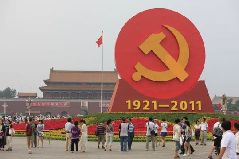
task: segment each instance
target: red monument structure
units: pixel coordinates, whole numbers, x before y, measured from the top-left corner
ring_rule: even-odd
[[[212,102],[210,98],[204,81],[199,80],[201,74],[204,68],[205,58],[205,52],[204,43],[200,33],[191,21],[179,13],[166,9],[160,8],[156,8],[141,12],[129,19],[122,28],[118,36],[115,47],[115,59],[118,72],[122,79],[117,82],[110,106],[109,111],[112,112],[213,112]]]

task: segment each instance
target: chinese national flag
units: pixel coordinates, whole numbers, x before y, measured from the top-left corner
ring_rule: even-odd
[[[101,35],[96,42],[99,48],[103,43],[103,37]]]

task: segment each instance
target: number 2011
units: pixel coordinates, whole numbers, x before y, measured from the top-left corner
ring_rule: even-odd
[[[175,101],[171,101],[172,106],[171,109],[172,111],[176,111],[180,110],[185,111],[189,109],[193,111],[196,109],[197,110],[202,110],[202,106],[201,101],[190,101],[189,103],[186,101],[179,101],[181,102]]]

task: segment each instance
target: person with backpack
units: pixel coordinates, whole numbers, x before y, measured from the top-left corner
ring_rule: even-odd
[[[32,147],[33,137],[33,133],[35,128],[35,124],[33,122],[32,118],[29,118],[29,120],[26,125],[26,133],[27,141],[28,153],[31,154],[32,152]]]
[[[119,134],[121,147],[121,151],[125,151],[125,152],[127,151],[128,141],[128,130],[129,124],[127,123],[125,118],[122,118],[122,121],[120,125],[119,126]]]
[[[188,122],[188,118],[187,117],[183,117],[180,124],[181,126],[181,134],[182,132],[181,138],[181,142],[182,140],[181,145],[181,150],[180,154],[182,155],[185,154],[185,148],[184,150],[185,145],[184,147],[186,140],[186,133],[185,132],[187,127],[186,122],[187,120]],[[190,146],[191,154],[193,154],[195,150],[194,149],[190,143]]]
[[[223,118],[218,118],[218,122],[215,123],[213,127],[213,139],[214,137],[213,142],[214,142],[208,156],[209,159],[212,159],[212,155],[215,149],[217,156],[220,153],[221,141],[223,133],[221,126],[222,122],[226,120]]]
[[[149,149],[149,143],[151,139],[152,144],[152,148],[154,152],[155,150],[155,125],[153,121],[153,118],[151,117],[149,117],[149,121],[146,123],[145,127],[147,128],[146,133],[146,151],[150,150]]]
[[[76,121],[75,120],[74,125],[71,129],[71,151],[73,154],[74,150],[74,144],[76,148],[76,151],[78,151],[78,147],[80,132],[80,130],[78,126],[78,121]]]

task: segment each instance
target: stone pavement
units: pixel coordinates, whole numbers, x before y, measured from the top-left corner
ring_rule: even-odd
[[[133,150],[129,152],[119,152],[119,143],[114,141],[113,146],[113,152],[106,152],[101,149],[97,149],[97,142],[88,142],[88,150],[84,153],[80,152],[76,152],[72,153],[64,151],[64,141],[60,141],[52,140],[50,145],[46,139],[44,148],[33,148],[33,154],[28,154],[26,147],[26,139],[22,137],[23,138],[14,138],[13,143],[13,152],[4,151],[0,151],[0,159],[172,159],[173,155],[174,143],[172,142],[167,142],[165,148],[157,147],[156,151],[145,151],[145,143],[133,143]],[[212,143],[210,143],[206,146],[194,146],[194,143],[192,143],[196,151],[193,155],[186,157],[181,156],[181,158],[190,159],[207,159],[207,154]]]

